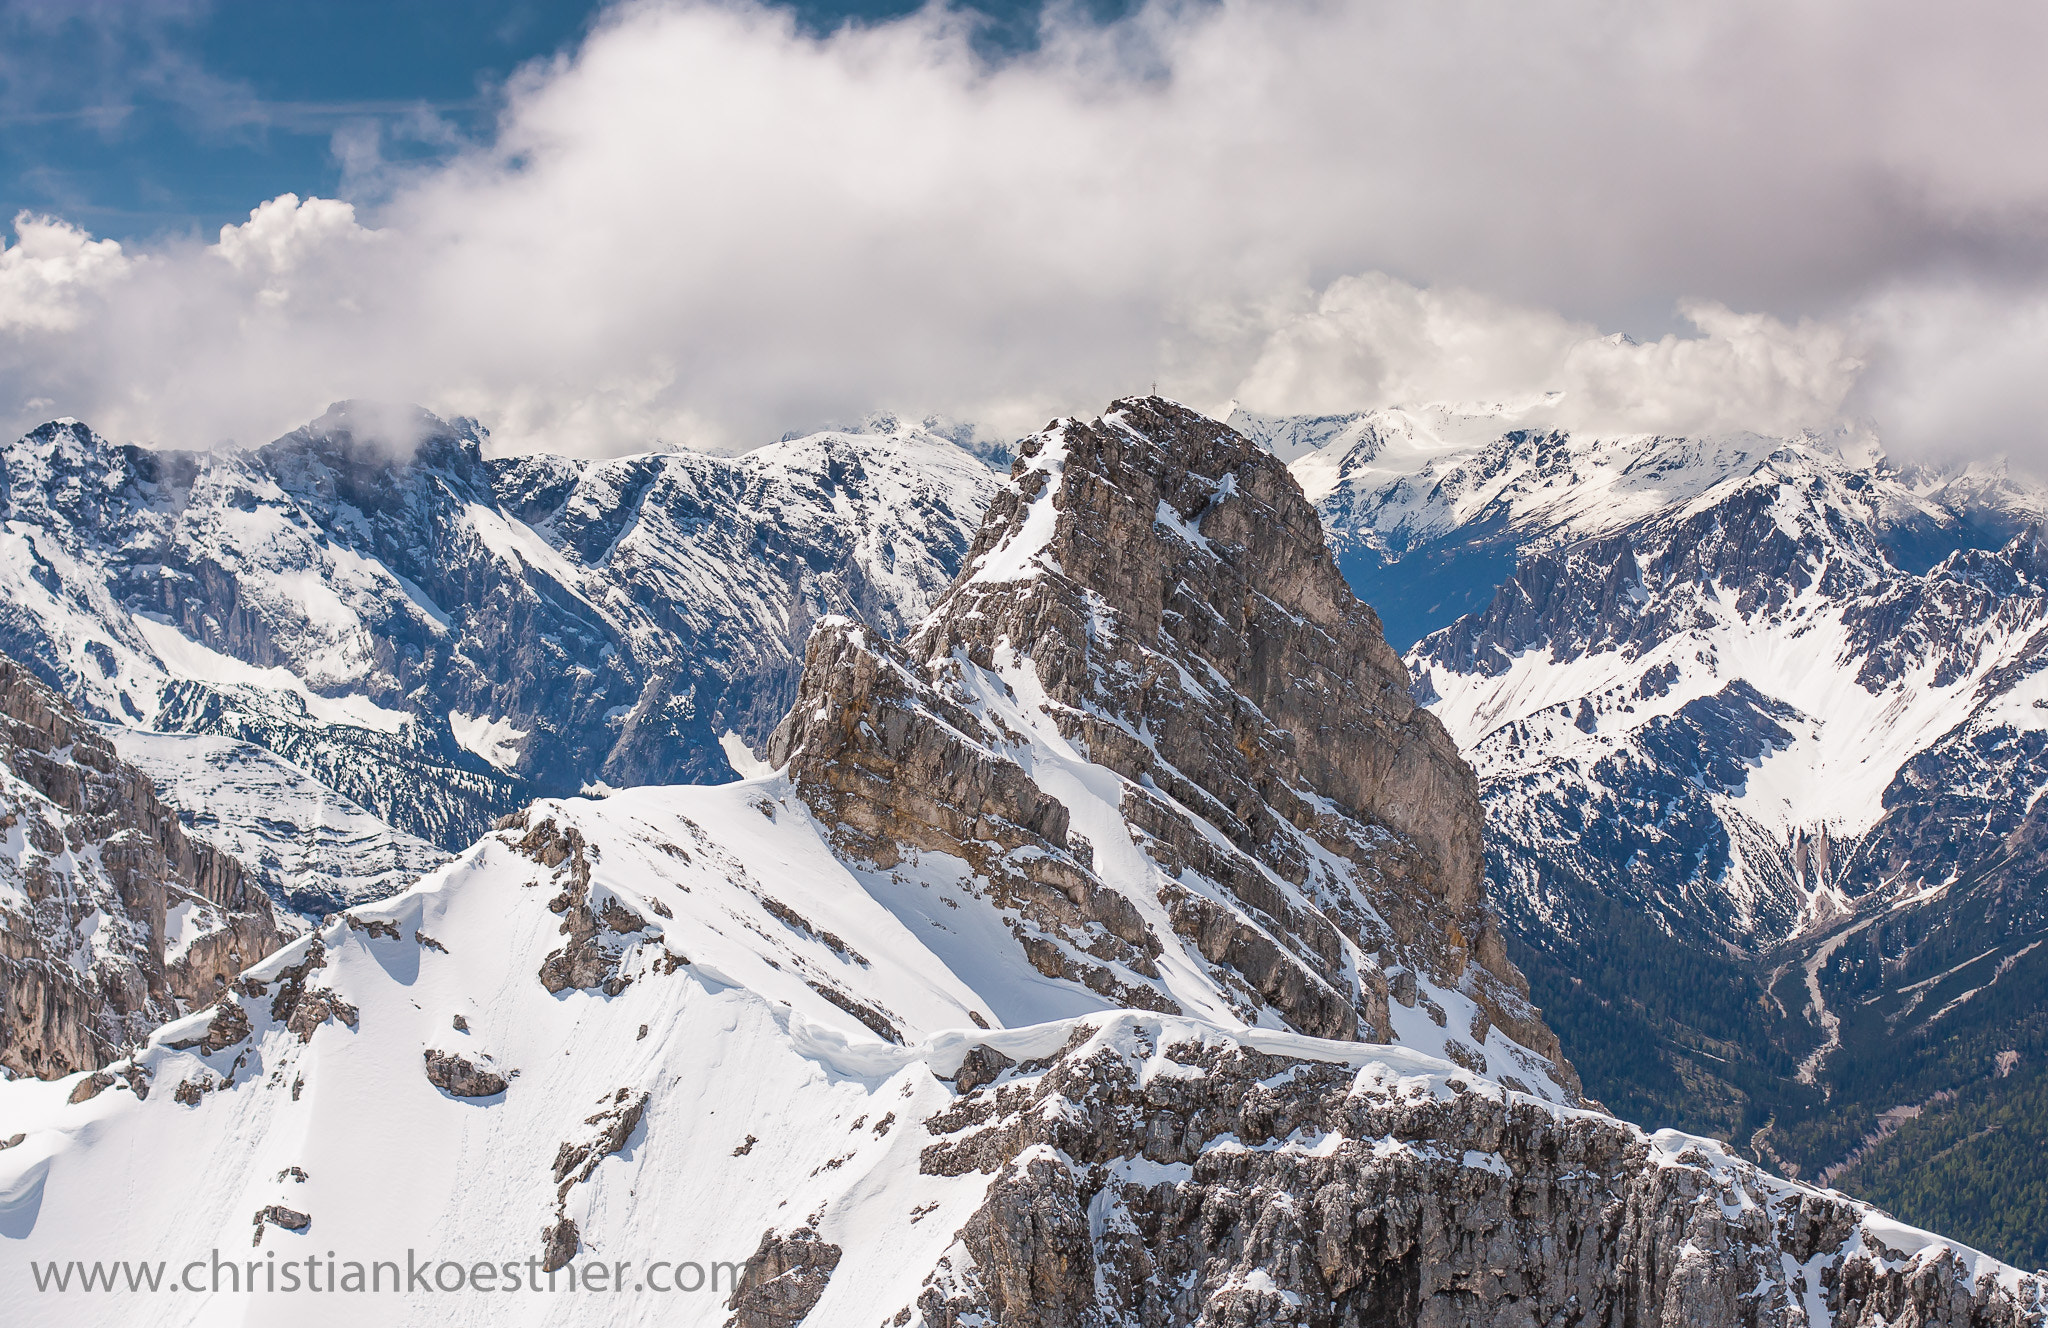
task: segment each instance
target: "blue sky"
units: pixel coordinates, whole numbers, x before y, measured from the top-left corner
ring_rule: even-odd
[[[503,83],[520,65],[576,47],[601,5],[588,0],[0,0],[0,223],[24,210],[61,216],[99,235],[130,241],[182,234],[210,237],[221,225],[243,221],[255,204],[285,192],[327,197],[359,195],[363,182],[349,168],[372,148],[385,161],[432,160],[463,142],[488,138]],[[918,7],[906,0],[795,0],[787,6],[812,30],[899,16]],[[987,0],[984,48],[993,54],[1028,43],[1034,33],[1036,4]]]

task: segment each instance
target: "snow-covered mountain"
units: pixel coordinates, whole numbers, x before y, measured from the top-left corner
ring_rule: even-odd
[[[1016,942],[1011,961],[1109,1004],[1419,1045],[1548,1098],[1576,1098],[1576,1082],[1508,962],[1483,896],[1479,805],[1471,776],[1439,724],[1409,700],[1404,670],[1330,561],[1313,511],[1277,461],[1217,423],[1157,399],[1127,400],[1092,426],[1072,419],[1022,444],[1012,484],[996,496],[961,577],[901,647],[844,620],[827,620],[812,637],[796,702],[768,749],[854,858],[895,873],[908,845],[946,877],[976,881]],[[978,969],[994,962],[986,944],[962,956]]]
[[[1143,398],[1028,439],[952,587],[900,645],[849,619],[821,623],[770,754],[779,771],[736,783],[540,801],[401,896],[351,909],[241,977],[215,1008],[169,1025],[117,1075],[0,1087],[0,1232],[9,1244],[10,1303],[25,1322],[379,1321],[965,1325],[1676,1322],[1767,1324],[2048,1321],[2041,1281],[1829,1193],[1770,1178],[1709,1140],[1643,1132],[1575,1103],[1572,1076],[1502,953],[1483,895],[1477,786],[1326,552],[1315,514],[1276,460],[1171,402]],[[180,1294],[35,1294],[31,1285],[115,1259]],[[402,1291],[368,1291],[383,1262],[432,1268]],[[219,1259],[253,1270],[259,1295],[225,1293]]]
[[[190,828],[239,854],[279,897],[309,914],[377,895],[465,844],[533,794],[671,780],[730,778],[786,709],[810,621],[824,612],[848,613],[894,632],[915,620],[954,573],[996,478],[981,459],[935,433],[894,422],[782,442],[736,459],[675,452],[598,462],[542,457],[487,461],[478,428],[412,411],[344,402],[314,423],[254,452],[173,453],[112,444],[72,421],[46,425],[5,448],[0,485],[0,644],[99,719],[153,735],[124,740],[124,750],[209,819]]]
[[[1347,577],[1388,623],[1389,640],[1402,650],[1466,613],[1484,609],[1526,551],[1551,551],[1582,538],[1611,534],[1683,504],[1787,448],[1831,457],[1853,470],[1887,476],[1895,483],[1870,499],[1879,539],[1898,566],[1919,572],[1957,548],[1995,548],[2048,512],[2043,491],[1992,466],[1900,473],[1886,465],[1874,439],[1847,429],[1830,437],[1774,438],[1751,434],[1686,437],[1573,433],[1529,422],[1533,409],[1433,406],[1314,417],[1264,416],[1232,404],[1225,421],[1286,460],[1322,514]]]
[[[2048,731],[2048,707],[2032,705],[2048,676],[2048,567],[2036,529],[1995,551],[1959,550],[1920,576],[1897,567],[1881,539],[1887,513],[1915,497],[1896,480],[1855,468],[1817,449],[1785,448],[1702,492],[1612,533],[1525,555],[1488,607],[1421,641],[1410,657],[1421,690],[1473,757],[1492,790],[1507,885],[1528,908],[1541,907],[1537,875],[1581,852],[1675,930],[1705,929],[1739,945],[1767,945],[1844,915],[1867,900],[1923,893],[1998,852],[2048,778],[2001,744],[2005,735]],[[1909,805],[1927,796],[1971,803],[1931,837]]]
[[[1857,1148],[1880,1112],[2008,1072],[2037,1054],[2007,1013],[1981,1028],[1970,1022],[2001,983],[2038,992],[2046,975],[2031,959],[2048,923],[2043,795],[2048,782],[2048,491],[1995,470],[1899,471],[1862,438],[1607,438],[1528,430],[1506,415],[1435,410],[1308,420],[1232,419],[1284,456],[1318,502],[1355,584],[1403,587],[1417,640],[1407,657],[1418,691],[1477,768],[1487,808],[1491,881],[1519,955],[1595,1083],[1626,1106],[1734,1131],[1783,1165],[1821,1170]],[[1936,1046],[1983,1038],[1964,1066],[1931,1071]]]
[[[1486,787],[1502,887],[1515,907],[1569,929],[1569,901],[1543,879],[1602,880],[1674,929],[1762,948],[1846,914],[1870,898],[1920,894],[1999,854],[2048,778],[2028,765],[2031,733],[2048,731],[2048,704],[2036,705],[2048,608],[2039,520],[2048,516],[2048,491],[1995,474],[1898,472],[1867,447],[1822,439],[1594,437],[1516,430],[1510,417],[1439,409],[1298,420],[1232,414],[1232,422],[1285,457],[1321,510],[1355,582],[1402,579],[1452,600],[1472,595],[1442,569],[1462,557],[1503,558],[1508,569],[1471,613],[1434,605],[1408,658],[1418,693],[1459,739]],[[1949,808],[1930,820],[1912,809],[1931,796]]]

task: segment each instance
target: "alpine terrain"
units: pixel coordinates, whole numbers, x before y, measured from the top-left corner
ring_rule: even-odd
[[[132,1049],[161,1023],[213,1003],[242,969],[278,948],[283,938],[269,900],[234,859],[183,833],[176,812],[159,801],[148,778],[120,759],[104,736],[64,700],[5,656],[0,656],[0,1070],[50,1079],[101,1067]]]
[[[115,747],[187,813],[187,833],[234,855],[278,901],[309,916],[402,889],[533,796],[652,782],[731,777],[786,711],[811,621],[844,612],[892,633],[915,621],[954,574],[997,479],[983,459],[929,428],[880,418],[858,429],[783,441],[734,460],[679,451],[592,462],[541,456],[486,460],[481,428],[414,409],[344,402],[310,425],[255,451],[173,452],[111,443],[72,420],[50,423],[0,450],[0,647],[113,731]]]
[[[1488,815],[1488,873],[1510,946],[1593,1094],[1624,1115],[1730,1137],[1753,1159],[1854,1192],[2033,1264],[2048,1263],[2048,1022],[2048,890],[2048,554],[2041,532],[2048,492],[1994,470],[1900,471],[1859,438],[1599,438],[1517,427],[1512,413],[1437,409],[1308,420],[1232,417],[1284,457],[1319,505],[1354,584],[1401,605],[1415,688],[1476,766]]]
[[[738,781],[534,800],[402,894],[338,911],[97,1076],[0,1082],[0,1237],[10,1253],[77,1280],[97,1261],[129,1259],[119,1293],[7,1292],[22,1322],[553,1322],[767,1325],[2014,1324],[2048,1322],[2042,1280],[1832,1192],[1781,1179],[1711,1139],[1632,1127],[1593,1106],[1515,966],[1489,903],[1480,783],[1339,571],[1314,508],[1282,461],[1238,432],[1156,397],[1026,438],[945,588],[901,635],[853,617],[821,617],[763,755],[773,769]]]

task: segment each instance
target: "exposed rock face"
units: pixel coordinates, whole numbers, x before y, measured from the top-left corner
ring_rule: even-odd
[[[530,812],[517,812],[501,820],[499,829],[526,831],[517,848],[554,873],[562,887],[547,906],[563,918],[558,931],[568,938],[564,946],[550,953],[538,972],[541,982],[552,994],[571,989],[601,989],[608,995],[617,995],[631,980],[619,972],[618,961],[630,937],[644,926],[643,920],[609,897],[594,905],[590,890],[590,863],[582,833],[573,827],[559,831],[551,818],[529,826]]]
[[[261,1209],[254,1215],[252,1245],[260,1247],[266,1223],[288,1231],[303,1232],[311,1226],[311,1216],[283,1205],[273,1204]]]
[[[574,1220],[564,1217],[552,1223],[542,1231],[543,1258],[542,1268],[548,1272],[554,1272],[566,1266],[580,1249],[580,1239],[577,1225]]]
[[[267,897],[247,882],[237,861],[183,834],[176,812],[159,801],[148,778],[119,759],[109,741],[69,704],[12,660],[0,655],[0,1064],[17,1073],[53,1078],[106,1065],[158,1024],[216,999],[232,975],[278,947],[281,937]]]
[[[583,1121],[588,1136],[580,1141],[565,1141],[559,1148],[553,1164],[553,1172],[562,1194],[573,1184],[588,1180],[604,1158],[619,1153],[638,1130],[650,1097],[645,1091],[635,1095],[629,1088],[620,1088],[599,1111]]]
[[[1440,724],[1410,699],[1407,673],[1330,558],[1316,513],[1280,461],[1234,432],[1174,404],[1154,398],[1120,401],[1099,421],[1064,420],[1023,444],[1009,484],[996,496],[961,577],[901,648],[851,624],[826,622],[813,637],[797,702],[769,748],[849,850],[888,870],[909,850],[966,860],[998,905],[1016,912],[1015,934],[1041,973],[1081,984],[1119,1005],[1179,1012],[1186,999],[1161,972],[1161,955],[1194,958],[1242,1019],[1268,1009],[1299,1031],[1341,1039],[1398,1037],[1390,1001],[1446,1025],[1440,991],[1460,992],[1471,1007],[1444,1045],[1482,1067],[1488,1029],[1501,1030],[1571,1094],[1577,1085],[1509,961],[1483,895],[1482,819],[1475,780]],[[1116,783],[1117,834],[1142,851],[1143,863],[1076,832],[1071,809],[1036,773],[1023,726],[1047,727]]]
[[[461,1055],[429,1049],[424,1053],[425,1073],[428,1081],[453,1098],[486,1098],[505,1092],[507,1085],[505,1077],[480,1066]]]
[[[1851,1201],[1773,1178],[1703,1139],[1644,1133],[1599,1113],[1565,1110],[1477,1081],[1277,1054],[1128,1015],[1102,1028],[1079,1027],[1060,1052],[1023,1063],[926,1122],[925,1174],[990,1176],[988,1193],[916,1304],[924,1325],[1281,1325],[1759,1325],[2015,1325],[2043,1320],[2043,1282],[1938,1244]]]
[[[794,1328],[805,1321],[822,1296],[843,1253],[840,1247],[821,1241],[815,1231],[807,1228],[784,1234],[772,1230],[764,1234],[755,1253],[746,1263],[727,1307],[734,1311],[725,1328]]]

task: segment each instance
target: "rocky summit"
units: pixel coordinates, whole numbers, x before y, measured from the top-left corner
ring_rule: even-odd
[[[159,1250],[181,1290],[192,1259],[239,1247],[254,1268],[310,1267],[356,1296],[258,1291],[251,1309],[309,1322],[679,1322],[745,1327],[1035,1325],[2008,1325],[2048,1323],[2041,1280],[1835,1194],[1773,1177],[1712,1139],[1638,1130],[1589,1104],[1502,950],[1484,892],[1475,781],[1336,570],[1300,489],[1264,449],[1172,403],[1145,397],[1027,439],[953,583],[900,643],[849,620],[820,622],[765,775],[533,803],[403,894],[346,910],[251,968],[101,1077],[0,1082],[0,1236],[29,1259]],[[26,1323],[203,1322],[214,1297],[33,1296],[22,1286],[9,1301]],[[416,1256],[492,1295],[368,1291],[370,1269]]]
[[[891,869],[907,850],[965,860],[1042,974],[1082,984],[1120,1005],[1272,1022],[1320,1037],[1417,1040],[1482,1073],[1489,1036],[1508,1081],[1550,1081],[1570,1100],[1577,1084],[1507,958],[1482,893],[1481,817],[1475,780],[1440,724],[1409,699],[1406,671],[1332,562],[1317,515],[1281,462],[1217,422],[1157,400],[1126,400],[1096,422],[1063,421],[1022,445],[1010,486],[996,497],[960,578],[900,649],[849,623],[828,624],[813,636],[798,697],[769,752],[854,855]]]
[[[111,743],[67,702],[4,655],[0,655],[0,1068],[49,1080],[101,1067],[125,1053],[165,1021],[214,1001],[234,974],[277,948],[282,939],[268,900],[246,877],[237,861],[183,834],[176,811],[160,802],[148,777],[119,759]]]

